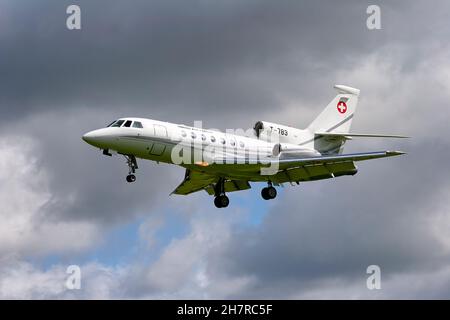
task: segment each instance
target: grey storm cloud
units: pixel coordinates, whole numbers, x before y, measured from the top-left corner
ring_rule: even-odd
[[[37,158],[35,166],[47,175],[50,198],[38,211],[44,221],[92,223],[100,230],[132,221],[138,217],[155,216],[175,204],[197,213],[187,217],[194,229],[187,238],[173,241],[161,259],[152,268],[138,267],[144,278],[122,277],[124,291],[133,296],[164,297],[178,290],[174,278],[184,283],[194,262],[184,253],[191,252],[202,262],[211,287],[211,297],[308,297],[309,292],[325,296],[350,297],[365,284],[365,268],[371,264],[380,264],[388,282],[381,297],[448,297],[448,287],[426,287],[426,292],[407,294],[403,282],[418,274],[430,284],[448,281],[448,272],[440,270],[449,264],[449,245],[438,225],[448,225],[444,195],[450,188],[443,160],[449,157],[448,129],[445,117],[450,89],[447,73],[450,69],[446,56],[449,52],[448,3],[442,0],[431,5],[426,1],[380,1],[383,29],[370,32],[366,27],[366,8],[372,1],[278,1],[66,1],[2,1],[0,5],[0,137],[25,136],[35,143],[30,153]],[[270,207],[261,224],[250,229],[228,228],[209,206],[190,203],[210,199],[200,195],[176,200],[166,197],[183,178],[183,169],[141,161],[137,184],[123,187],[127,166],[118,158],[106,158],[80,140],[82,134],[122,116],[139,116],[188,124],[201,119],[206,127],[249,127],[258,119],[304,126],[332,99],[332,84],[339,82],[363,89],[360,106],[354,121],[355,131],[379,131],[413,135],[411,141],[351,142],[348,150],[369,150],[388,147],[403,149],[409,152],[406,157],[363,163],[359,175],[283,189],[283,194]],[[72,2],[80,5],[82,12],[82,31],[70,31],[65,28],[65,10]],[[215,223],[210,237],[214,250],[208,249],[199,235],[210,223]],[[350,289],[333,291],[333,280]],[[232,279],[245,279],[246,285],[233,287]],[[31,274],[36,271],[25,264],[22,269]],[[168,277],[164,270],[173,270],[173,277]],[[194,289],[200,297],[205,288]],[[221,288],[215,287],[214,279],[219,279]],[[436,278],[427,280],[436,268]],[[406,274],[403,280],[396,276]]]
[[[7,17],[1,32],[3,45],[0,49],[2,78],[0,84],[3,109],[16,111],[7,113],[4,118],[16,117],[44,110],[76,108],[82,105],[99,109],[106,108],[122,114],[126,112],[143,113],[164,118],[168,110],[173,120],[186,121],[186,116],[180,116],[180,110],[189,110],[188,114],[196,119],[205,117],[205,109],[216,114],[242,112],[251,116],[253,111],[281,107],[280,97],[304,94],[326,81],[329,68],[351,66],[355,59],[374,50],[385,41],[388,32],[370,33],[365,27],[365,2],[351,0],[346,6],[337,6],[331,0],[316,4],[312,1],[253,1],[247,2],[229,1],[214,5],[201,1],[135,1],[128,3],[121,1],[77,1],[82,9],[82,31],[70,32],[65,27],[67,1],[42,1],[38,3],[20,2],[6,2],[3,15]],[[392,4],[385,3],[383,21],[387,24],[394,22],[401,33],[393,35],[401,40],[404,36],[391,11],[397,8]],[[396,9],[406,17],[415,11],[408,7]],[[422,19],[427,19],[426,11],[421,11]],[[213,126],[221,123],[213,118]]]

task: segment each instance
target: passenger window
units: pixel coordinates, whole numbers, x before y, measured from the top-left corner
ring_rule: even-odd
[[[131,120],[127,120],[123,126],[124,127],[130,127],[132,122]]]
[[[195,140],[196,136],[195,132],[191,132],[191,136],[193,140],[194,138]]]
[[[112,125],[110,126],[113,127],[119,127],[126,121],[124,120],[119,120]]]
[[[181,132],[182,137],[186,137],[187,135],[185,131],[183,129]]]
[[[241,148],[244,148],[245,146],[243,142],[241,140],[239,144]]]
[[[220,138],[220,142],[221,144],[225,144],[226,142],[224,138]]]
[[[211,142],[213,142],[213,144],[216,140],[217,139],[213,136],[211,136]]]
[[[205,134],[203,134],[202,133],[201,138],[204,142],[206,139],[206,138]]]
[[[236,144],[234,140],[233,139],[230,143],[232,147],[233,145],[233,148]]]
[[[132,127],[137,128],[143,128],[142,123],[138,121],[135,121],[132,126]]]

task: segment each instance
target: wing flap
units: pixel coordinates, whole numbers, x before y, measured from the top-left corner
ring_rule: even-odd
[[[217,177],[203,173],[198,171],[194,171],[187,169],[184,180],[182,182],[171,194],[186,195],[205,189],[206,187],[215,183],[218,179]]]
[[[277,182],[277,183],[294,182],[317,180],[345,175],[353,175],[358,171],[353,161],[344,161],[346,162],[315,164],[311,165],[307,165],[289,168],[278,173],[275,176],[272,180]]]
[[[226,193],[231,192],[245,190],[250,189],[251,187],[248,181],[240,180],[229,180],[224,183],[224,188]],[[205,189],[208,194],[213,195],[214,195],[214,189],[212,185],[208,185]]]
[[[210,194],[210,195],[214,195],[214,184],[218,182],[219,177],[209,174],[194,170],[186,169],[185,179],[181,183],[171,194],[186,195],[199,191],[204,190]],[[248,181],[242,180],[227,180],[224,184],[225,192],[231,192],[243,190],[250,189],[251,187]]]

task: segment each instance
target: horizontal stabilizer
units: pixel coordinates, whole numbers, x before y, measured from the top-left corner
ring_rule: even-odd
[[[411,138],[407,136],[396,135],[376,134],[369,134],[349,133],[328,132],[315,132],[315,135],[325,136],[334,137],[338,138],[341,137],[345,139],[355,137],[365,137],[384,138]]]

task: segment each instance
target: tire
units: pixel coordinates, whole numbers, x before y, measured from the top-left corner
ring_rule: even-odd
[[[268,193],[268,188],[266,187],[261,190],[261,195],[264,200],[269,200],[271,199]]]
[[[272,186],[268,187],[266,192],[269,197],[269,199],[273,199],[276,198],[277,194],[277,190],[273,187]]]
[[[220,201],[220,196],[216,197],[215,196],[214,203],[217,208],[222,208]]]
[[[225,195],[223,195],[218,197],[219,199],[220,204],[222,208],[226,208],[229,204],[229,198]]]
[[[136,176],[132,174],[131,174],[127,176],[126,179],[127,182],[131,183],[135,181],[136,181]]]

